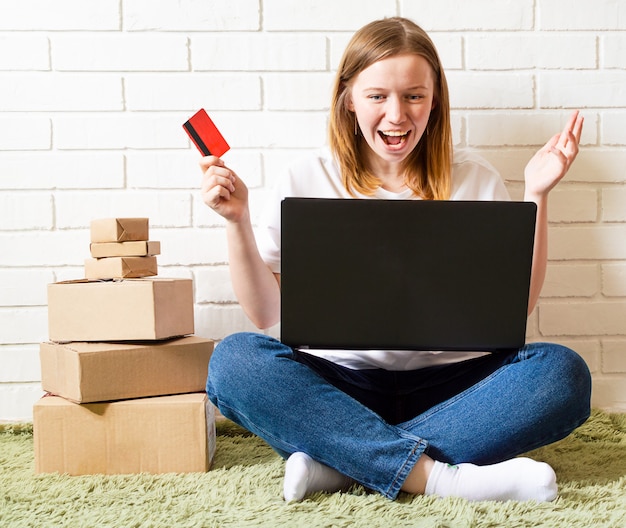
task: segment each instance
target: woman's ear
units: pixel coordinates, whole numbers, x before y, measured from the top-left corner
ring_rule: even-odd
[[[354,105],[350,88],[346,85],[342,84],[343,88],[341,96],[343,100],[343,103],[346,109],[351,112],[354,112]]]

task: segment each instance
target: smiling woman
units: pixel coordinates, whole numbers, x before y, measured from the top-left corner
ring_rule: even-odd
[[[427,127],[431,111],[434,105],[434,83],[432,69],[426,59],[418,55],[408,54],[388,58],[376,62],[361,72],[349,88],[348,110],[353,111],[366,146],[363,153],[366,165],[372,173],[376,174],[381,188],[391,191],[397,191],[406,185],[404,161],[418,145]]]
[[[357,193],[372,196],[379,187],[397,191],[402,187],[411,189],[415,195],[424,199],[450,199],[452,148],[448,87],[444,71],[436,49],[429,36],[420,27],[405,19],[394,18],[370,23],[357,32],[347,46],[339,66],[332,99],[329,138],[330,146],[340,166],[343,184],[351,194]]]
[[[462,497],[471,500],[554,500],[557,495],[556,475],[550,466],[518,455],[564,437],[589,417],[590,377],[586,364],[572,349],[547,343],[535,343],[501,354],[447,354],[432,350],[336,350],[337,343],[294,349],[275,339],[258,333],[239,333],[227,337],[215,349],[210,364],[206,393],[222,414],[265,439],[286,461],[283,493],[285,500],[300,500],[316,490],[337,491],[355,481],[393,500],[402,491],[417,494]],[[403,17],[374,21],[360,29],[349,42],[338,69],[332,98],[329,135],[330,149],[322,149],[290,167],[267,198],[266,211],[255,234],[251,223],[246,184],[219,158],[208,156],[199,162],[204,173],[202,192],[205,203],[225,218],[231,276],[238,300],[252,321],[261,328],[280,319],[281,229],[281,200],[286,197],[415,200],[509,200],[509,195],[498,172],[475,153],[452,152],[449,100],[445,76],[432,41],[420,27]],[[547,193],[562,179],[577,155],[583,120],[575,111],[561,134],[555,135],[533,158],[525,169],[526,199],[535,202],[538,210],[529,305],[533,307],[546,274]],[[369,288],[384,288],[386,277],[380,274],[361,285],[365,296]],[[401,278],[408,283],[430,279],[408,273]],[[421,240],[408,236],[406,242],[419,247]]]

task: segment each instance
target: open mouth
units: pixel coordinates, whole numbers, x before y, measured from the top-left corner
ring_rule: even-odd
[[[385,143],[387,145],[395,146],[403,144],[407,139],[409,137],[410,131],[403,132],[399,131],[378,131],[379,135]]]

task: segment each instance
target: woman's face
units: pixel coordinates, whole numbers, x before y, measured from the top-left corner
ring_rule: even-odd
[[[372,64],[358,74],[350,89],[348,108],[355,113],[360,130],[369,148],[368,161],[373,169],[389,164],[401,163],[415,148],[426,128],[431,110],[434,105],[434,75],[431,67],[427,60],[421,56],[413,54],[405,54],[384,59]]]

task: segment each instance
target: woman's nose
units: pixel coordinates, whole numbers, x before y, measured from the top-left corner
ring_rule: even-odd
[[[390,123],[399,124],[403,122],[405,114],[403,101],[395,97],[390,97],[387,102],[386,115],[387,113],[387,119]]]

